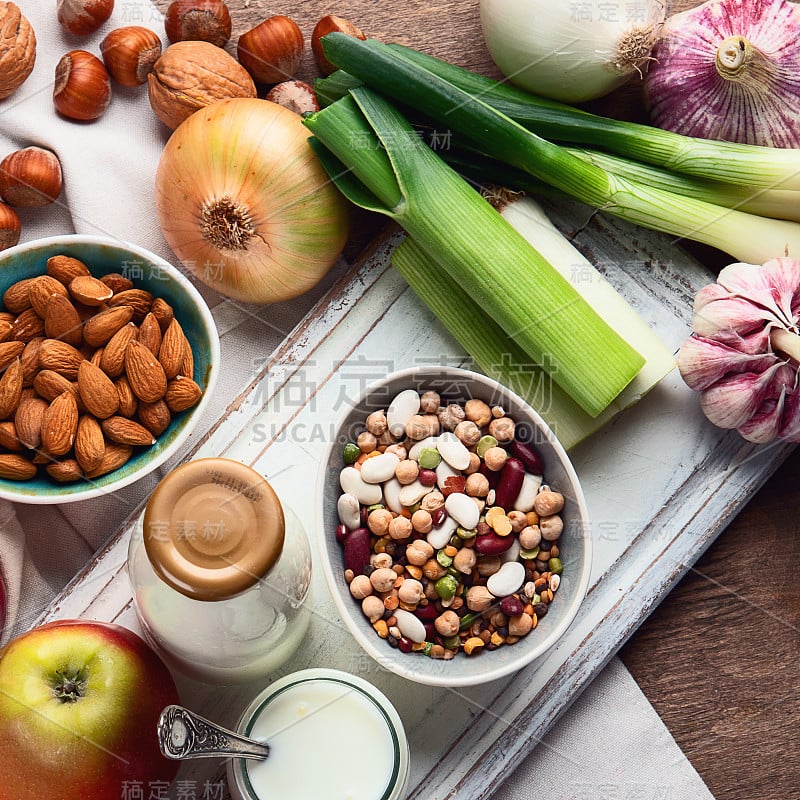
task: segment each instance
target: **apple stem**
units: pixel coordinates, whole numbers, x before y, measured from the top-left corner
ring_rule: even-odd
[[[56,682],[53,688],[55,697],[63,703],[74,703],[84,696],[87,686],[87,680],[85,674],[81,671],[72,675],[68,675],[61,671],[56,671]]]

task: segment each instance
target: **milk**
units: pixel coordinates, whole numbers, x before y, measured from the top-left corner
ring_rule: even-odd
[[[264,761],[237,761],[231,787],[233,796],[249,800],[308,800],[315,798],[330,800],[389,800],[401,797],[408,771],[407,744],[399,718],[384,696],[368,684],[353,676],[331,670],[308,670],[280,680],[262,695],[261,703],[254,702],[239,728],[247,735],[269,743],[271,755]],[[308,673],[322,674],[326,677],[301,678]]]

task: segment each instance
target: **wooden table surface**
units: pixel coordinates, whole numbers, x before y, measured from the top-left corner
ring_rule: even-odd
[[[783,800],[800,796],[800,739],[795,732],[800,713],[800,583],[795,558],[800,557],[798,513],[800,493],[796,479],[800,466],[800,451],[787,461],[624,647],[621,654],[623,660],[713,794],[720,800]],[[295,18],[308,38],[316,21],[328,12],[353,19],[368,35],[388,41],[399,41],[487,74],[497,74],[482,43],[476,0],[439,3],[411,0],[401,4],[340,0],[335,4],[289,0],[276,4],[262,0],[228,0],[234,24],[233,52],[237,35],[277,12]],[[635,117],[641,114],[636,88],[629,88],[612,98],[615,110]],[[298,76],[309,79],[317,73],[308,52]],[[675,0],[666,4],[672,12],[698,4],[695,0]],[[727,262],[717,253],[705,252],[706,262],[715,267]],[[155,0],[163,11],[170,1]]]

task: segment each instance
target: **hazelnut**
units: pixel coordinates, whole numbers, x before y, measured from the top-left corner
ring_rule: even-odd
[[[278,104],[298,114],[320,111],[320,107],[312,86],[306,82],[295,80],[278,83],[266,94],[265,99]]]
[[[36,38],[32,27],[17,5],[12,2],[0,2],[0,30],[4,31],[0,44],[0,100],[7,98],[21,86],[33,70],[36,57]]]
[[[329,33],[340,32],[363,41],[367,38],[362,31],[354,24],[348,20],[338,16],[328,15],[319,20],[312,33],[311,45],[313,54],[318,67],[323,75],[327,75],[335,71],[336,67],[325,56],[321,42],[321,38]]]
[[[165,30],[170,43],[192,40],[208,42],[222,48],[231,37],[232,25],[229,10],[225,3],[220,0],[176,0],[168,7],[165,17]]]
[[[50,151],[37,147],[30,147],[11,153],[0,162],[0,195],[5,202],[15,207],[35,207],[48,205],[57,199],[62,190],[62,173],[60,163],[56,155]]]
[[[194,112],[219,100],[236,97],[256,98],[256,87],[247,71],[235,59],[222,49],[205,41],[183,41],[170,45],[157,61],[148,77],[148,91],[151,107],[162,122],[173,130]]]
[[[150,29],[140,26],[129,26],[112,30],[100,43],[100,49],[104,63],[111,77],[120,84],[127,87],[134,87],[144,84],[155,63],[161,55],[161,42],[157,34]]]
[[[87,35],[96,31],[109,19],[114,8],[114,0],[57,0],[57,17],[59,22],[66,30],[75,35]]]
[[[53,100],[57,111],[64,116],[74,120],[87,121],[98,119],[105,111],[111,99],[111,87],[109,75],[103,63],[95,55],[83,50],[75,50],[67,53],[60,59],[56,67]]]
[[[256,81],[268,84],[274,84],[291,78],[299,66],[303,51],[304,39],[299,26],[289,17],[277,15],[269,18],[245,33],[239,38],[237,48],[238,59]]]
[[[13,246],[18,243],[21,233],[21,223],[19,217],[12,207],[0,202],[0,251]]]

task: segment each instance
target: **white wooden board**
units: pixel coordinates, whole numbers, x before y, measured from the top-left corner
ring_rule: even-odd
[[[459,691],[412,686],[385,672],[362,653],[340,622],[319,570],[314,580],[315,614],[307,641],[280,674],[307,666],[326,665],[361,674],[379,686],[395,703],[405,723],[412,749],[411,798],[468,800],[489,797],[512,765],[526,754],[792,449],[787,445],[759,448],[707,424],[694,397],[674,371],[657,389],[571,453],[589,505],[595,551],[591,590],[567,636],[542,659],[515,676],[487,685]],[[286,503],[313,527],[313,494],[319,458],[343,403],[388,370],[433,363],[469,364],[467,357],[388,265],[388,254],[400,239],[396,234],[377,249],[351,276],[342,280],[287,339],[217,426],[200,442],[194,456],[224,455],[248,463],[268,477]],[[575,241],[675,350],[689,332],[692,296],[713,277],[670,240],[597,215],[587,222],[580,209],[568,207],[554,213],[564,231],[581,230]],[[69,617],[115,620],[136,629],[125,568],[128,533],[124,528],[48,610],[41,621]],[[202,714],[232,726],[257,687],[211,688],[180,680],[183,702]],[[183,767],[181,778],[199,787],[220,781],[219,761]]]

